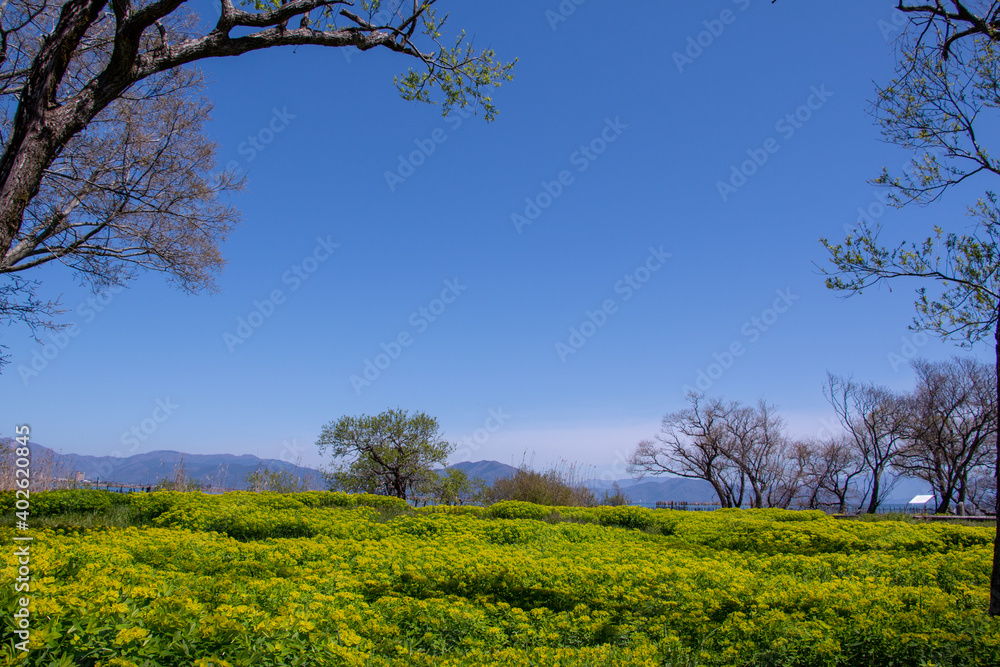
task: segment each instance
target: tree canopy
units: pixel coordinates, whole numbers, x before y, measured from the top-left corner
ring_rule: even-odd
[[[326,473],[332,487],[345,491],[389,495],[405,499],[417,488],[426,488],[437,476],[434,468],[445,464],[449,455],[457,446],[442,440],[437,420],[422,412],[410,416],[407,411],[393,409],[374,416],[363,415],[359,417],[345,416],[325,424],[316,443],[320,454],[330,453],[335,461]]]
[[[481,110],[487,122],[498,112],[487,91],[510,79],[513,63],[497,62],[491,49],[477,50],[462,31],[451,40],[444,35],[447,16],[436,13],[437,0],[386,2],[379,0],[243,0],[219,0],[219,19],[206,30],[184,0],[11,0],[0,11],[0,293],[0,321],[25,323],[33,329],[58,327],[59,304],[39,298],[31,269],[55,261],[65,264],[96,290],[124,283],[141,269],[163,272],[178,286],[188,291],[211,290],[224,261],[218,246],[241,218],[225,197],[243,185],[239,174],[215,170],[215,143],[203,133],[210,106],[197,64],[208,58],[231,57],[274,47],[304,45],[388,50],[415,63],[394,81],[403,99],[441,104],[444,114],[462,106]]]

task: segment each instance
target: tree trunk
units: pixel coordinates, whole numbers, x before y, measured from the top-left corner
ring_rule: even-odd
[[[31,66],[11,127],[11,133],[0,161],[0,260],[7,255],[19,231],[26,207],[37,192],[43,175],[61,146],[85,125],[99,109],[88,114],[66,106],[56,107],[57,90],[74,52],[86,31],[106,4],[105,0],[72,0],[63,6],[57,25],[43,43]]]
[[[937,500],[936,514],[947,514],[951,507],[955,493],[955,484],[950,480],[946,482],[942,473],[939,470],[936,475],[936,480],[928,480],[931,485],[931,489]]]
[[[720,506],[723,508],[727,508],[731,506],[731,504],[728,493],[726,491],[722,486],[713,481],[711,481],[716,494],[719,498]]]
[[[952,496],[951,492],[942,492],[941,498],[936,508],[935,514],[948,514],[951,508]]]
[[[875,514],[879,505],[880,481],[882,472],[880,467],[876,466],[873,472],[873,481],[871,489],[871,496],[867,512],[869,514]]]
[[[997,503],[994,509],[995,516],[1000,515],[1000,309],[995,315],[996,320],[995,341],[995,351],[997,366],[997,401],[996,408],[997,412],[995,425],[998,429],[996,460],[997,467],[995,471],[997,483]],[[1000,522],[998,520],[994,545],[993,565],[990,580],[990,596],[989,615],[994,616],[1000,616]]]

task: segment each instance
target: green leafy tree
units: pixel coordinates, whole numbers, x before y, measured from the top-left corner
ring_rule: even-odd
[[[878,90],[874,110],[884,136],[890,143],[919,152],[910,169],[896,175],[886,170],[873,182],[887,189],[892,205],[929,204],[974,176],[1000,175],[1000,164],[985,144],[1000,109],[999,3],[942,1],[931,4],[912,4],[900,1],[898,8],[913,15],[910,25],[900,44],[900,56],[892,82]],[[841,244],[822,239],[834,268],[827,271],[827,287],[849,295],[900,277],[919,280],[913,328],[926,330],[965,346],[992,339],[996,359],[1000,362],[1000,257],[997,242],[1000,231],[1000,211],[996,194],[988,190],[966,209],[973,223],[948,231],[940,224],[921,241],[884,244],[878,224],[861,222]],[[992,573],[989,614],[1000,615],[1000,529],[998,525]],[[993,466],[1000,464],[1000,449],[995,448]],[[1000,380],[994,389],[1000,399]]]
[[[475,490],[474,484],[463,470],[455,468],[447,468],[435,481],[433,487],[433,495],[436,502],[449,505],[463,504],[470,499]]]
[[[324,426],[316,443],[321,455],[330,452],[335,461],[325,473],[329,484],[332,488],[350,492],[389,495],[405,499],[416,490],[427,486],[430,480],[437,476],[434,468],[444,463],[456,446],[441,439],[438,421],[422,412],[409,416],[407,412],[396,408],[374,416],[363,415],[359,417],[344,416]]]

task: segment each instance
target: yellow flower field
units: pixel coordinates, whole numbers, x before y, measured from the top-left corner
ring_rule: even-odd
[[[215,496],[163,492],[136,495],[125,500],[136,525],[128,527],[49,527],[32,530],[31,649],[23,655],[8,634],[3,646],[3,664],[123,666],[406,665],[811,665],[886,666],[1000,665],[1000,622],[985,615],[993,528],[838,521],[816,512],[752,511],[679,512],[633,508],[552,508],[508,502],[489,507],[406,509],[393,499],[317,492],[289,495],[237,493]],[[1,595],[8,622],[17,606],[12,584],[4,584]],[[17,569],[12,547],[5,549],[4,580],[13,582]],[[4,543],[13,545],[13,528],[0,528]]]

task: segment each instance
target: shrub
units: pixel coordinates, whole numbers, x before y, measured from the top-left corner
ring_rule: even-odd
[[[527,519],[542,520],[553,513],[553,508],[528,502],[510,500],[496,503],[487,509],[487,515],[494,518],[511,519]]]
[[[608,508],[600,508],[596,510],[600,524],[605,525],[636,529],[646,529],[654,524],[654,510],[632,506],[621,506]]]
[[[84,489],[72,489],[70,490],[56,490],[31,493],[29,498],[31,514],[39,517],[54,516],[72,513],[81,513],[105,511],[116,505],[128,505],[130,494]],[[14,491],[0,492],[0,510],[4,515],[14,510],[16,500]]]
[[[527,465],[522,463],[513,476],[508,478],[499,478],[485,491],[484,496],[488,502],[497,502],[507,500],[528,502],[541,505],[558,506],[581,506],[588,507],[597,505],[597,500],[593,492],[583,484],[582,475],[574,463],[559,469],[553,468],[540,472],[530,469]]]
[[[487,512],[488,508],[472,505],[432,505],[414,509],[419,514],[436,514],[463,515],[480,516]]]

